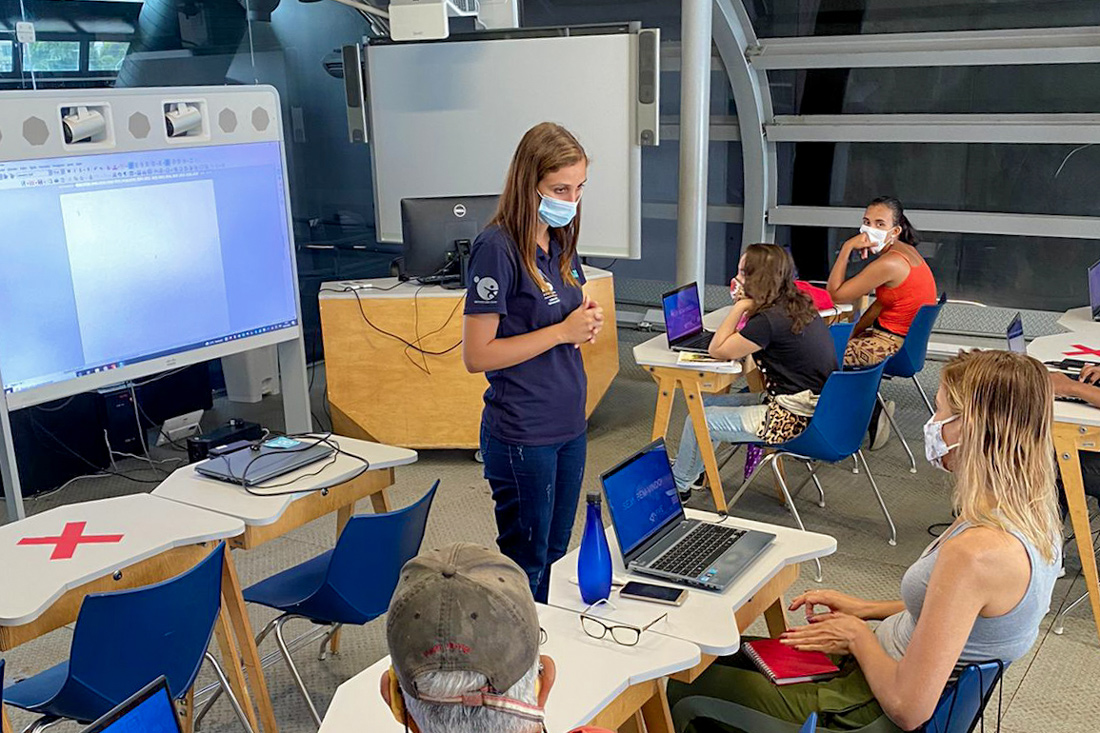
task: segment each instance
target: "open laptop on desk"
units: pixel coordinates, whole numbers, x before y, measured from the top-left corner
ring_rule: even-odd
[[[1026,354],[1026,342],[1023,329],[1021,313],[1017,312],[1006,329],[1006,338],[1009,352]],[[1062,372],[1071,378],[1077,380],[1084,363],[1074,360],[1064,360],[1060,362],[1045,363],[1045,365],[1049,370]],[[1054,395],[1056,401],[1080,404],[1089,404],[1079,398]]]
[[[1088,282],[1091,313],[1093,321],[1100,321],[1100,260],[1088,268]]]
[[[169,694],[165,679],[163,675],[85,729],[81,733],[182,733],[179,721]]]
[[[670,349],[674,351],[684,351],[707,354],[714,333],[703,327],[701,302],[697,283],[694,282],[663,294],[662,301],[667,336]]]
[[[626,569],[696,588],[721,591],[728,587],[776,539],[774,534],[737,528],[687,518],[677,490],[663,439],[659,439],[600,476]]]

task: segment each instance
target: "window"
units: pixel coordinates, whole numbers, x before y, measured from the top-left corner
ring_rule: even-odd
[[[13,71],[13,42],[9,40],[0,40],[0,73],[9,73]]]
[[[23,67],[25,71],[42,72],[80,71],[80,41],[39,41],[23,46]]]
[[[93,41],[90,45],[88,70],[92,72],[113,71],[118,71],[122,64],[130,44],[126,42],[108,41]]]

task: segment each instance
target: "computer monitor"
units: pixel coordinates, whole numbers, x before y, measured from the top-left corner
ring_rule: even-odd
[[[402,232],[404,249],[401,273],[403,278],[420,278],[445,274],[450,270],[455,276],[459,274],[455,253],[456,242],[465,240],[471,243],[495,215],[499,199],[498,195],[475,195],[473,196],[406,198],[401,199]]]
[[[667,337],[670,343],[701,332],[703,328],[701,305],[697,283],[694,282],[664,294],[662,299]]]
[[[181,733],[181,728],[164,677],[160,677],[85,729],[81,733]]]
[[[623,555],[627,556],[670,523],[683,520],[685,516],[672,471],[664,439],[658,439],[600,476],[612,521]]]
[[[1018,311],[1009,324],[1006,330],[1006,338],[1009,351],[1015,353],[1026,354],[1026,345],[1021,315]]]
[[[296,281],[282,150],[278,140],[194,147],[103,153],[19,161],[0,161],[0,210],[4,215],[4,232],[0,241],[0,367],[9,410],[37,404],[141,376],[299,337]]]
[[[1091,313],[1094,321],[1100,321],[1100,260],[1088,268],[1088,283]]]

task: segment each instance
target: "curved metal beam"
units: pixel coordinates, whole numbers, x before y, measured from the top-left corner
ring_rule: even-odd
[[[777,160],[775,144],[766,139],[764,129],[775,120],[766,72],[751,66],[746,57],[747,50],[757,47],[759,43],[742,0],[714,0],[713,38],[729,79],[735,102],[740,130],[744,175],[744,214],[742,246],[755,242],[774,242],[774,227],[767,222],[767,212],[777,205]]]

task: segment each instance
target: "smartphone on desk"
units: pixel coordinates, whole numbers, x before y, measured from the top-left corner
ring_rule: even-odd
[[[683,605],[688,593],[688,589],[656,585],[634,581],[628,581],[619,592],[620,598],[625,598],[677,606]]]

